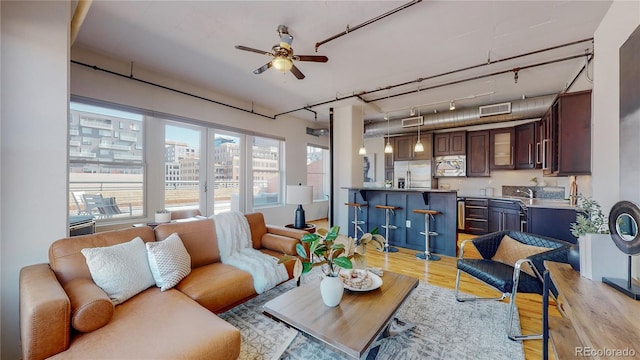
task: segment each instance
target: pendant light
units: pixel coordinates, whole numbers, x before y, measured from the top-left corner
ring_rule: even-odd
[[[393,153],[393,148],[389,141],[390,139],[390,122],[388,114],[386,114],[384,118],[387,120],[388,129],[387,142],[384,149],[384,153],[390,154]]]
[[[421,123],[419,123],[418,126],[418,136],[417,141],[414,147],[414,152],[424,152],[424,147],[420,140],[420,129]]]
[[[363,111],[364,106],[361,107],[362,121],[362,144],[360,148],[358,153],[363,156],[367,154],[366,149],[364,145],[364,134],[365,130],[364,125],[364,109]]]

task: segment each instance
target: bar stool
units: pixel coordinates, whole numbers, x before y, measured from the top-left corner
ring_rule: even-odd
[[[365,224],[365,221],[359,220],[358,219],[358,212],[361,212],[363,207],[368,207],[368,205],[366,204],[354,203],[345,203],[345,205],[349,206],[354,208],[354,219],[355,220],[350,223],[354,224],[354,239],[358,239],[358,230],[364,234],[364,233],[363,229],[359,226]]]
[[[401,207],[382,205],[375,205],[376,208],[385,210],[385,224],[380,227],[385,228],[385,235],[384,252],[398,252],[398,249],[389,245],[389,230],[394,230],[398,227],[389,223],[390,213],[395,214],[395,210],[401,210]]]
[[[435,221],[434,215],[441,214],[441,212],[434,210],[414,209],[413,212],[416,213],[424,214],[425,218],[425,231],[420,233],[421,235],[425,235],[425,249],[424,253],[419,253],[415,255],[418,258],[429,261],[429,260],[434,261],[440,260],[440,257],[430,252],[430,236],[435,236],[440,235],[434,231],[430,231],[430,217]]]

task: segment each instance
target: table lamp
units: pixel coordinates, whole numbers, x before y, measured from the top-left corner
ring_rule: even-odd
[[[298,206],[294,213],[294,228],[299,229],[303,229],[306,227],[306,223],[304,210],[302,206],[304,204],[309,204],[313,202],[313,186],[304,186],[300,184],[298,185],[287,185],[287,194],[286,198],[287,204],[297,204]]]

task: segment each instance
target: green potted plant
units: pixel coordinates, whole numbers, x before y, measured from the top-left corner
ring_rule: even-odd
[[[365,253],[367,244],[374,243],[378,251],[383,251],[384,237],[378,233],[377,228],[365,234],[357,240],[339,233],[340,226],[333,226],[329,230],[319,229],[314,233],[307,234],[303,236],[300,243],[295,246],[298,257],[285,254],[279,261],[279,263],[295,260],[293,274],[296,282],[302,274],[307,273],[314,267],[320,267],[324,275],[321,285],[321,292],[323,300],[327,306],[335,306],[339,304],[343,293],[343,284],[339,276],[340,268],[350,269],[355,266],[363,269],[366,265]]]
[[[597,259],[607,253],[607,249],[612,242],[610,241],[608,225],[608,216],[603,212],[600,204],[595,200],[579,194],[577,198],[576,222],[570,224],[571,233],[578,238],[579,243],[579,247],[573,247],[570,251],[569,260],[575,270],[580,270],[582,276],[587,278],[600,280],[601,277],[600,270],[595,266],[598,261]],[[579,251],[579,265],[575,266],[575,251]]]
[[[156,210],[155,215],[154,221],[157,223],[167,223],[171,221],[171,213],[169,210],[165,209],[158,209],[160,210]]]

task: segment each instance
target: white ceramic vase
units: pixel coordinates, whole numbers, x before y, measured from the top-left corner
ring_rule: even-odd
[[[344,290],[344,286],[340,278],[341,277],[333,277],[325,276],[321,282],[320,286],[320,290],[323,301],[327,306],[332,307],[337,306],[340,302],[343,295]]]

